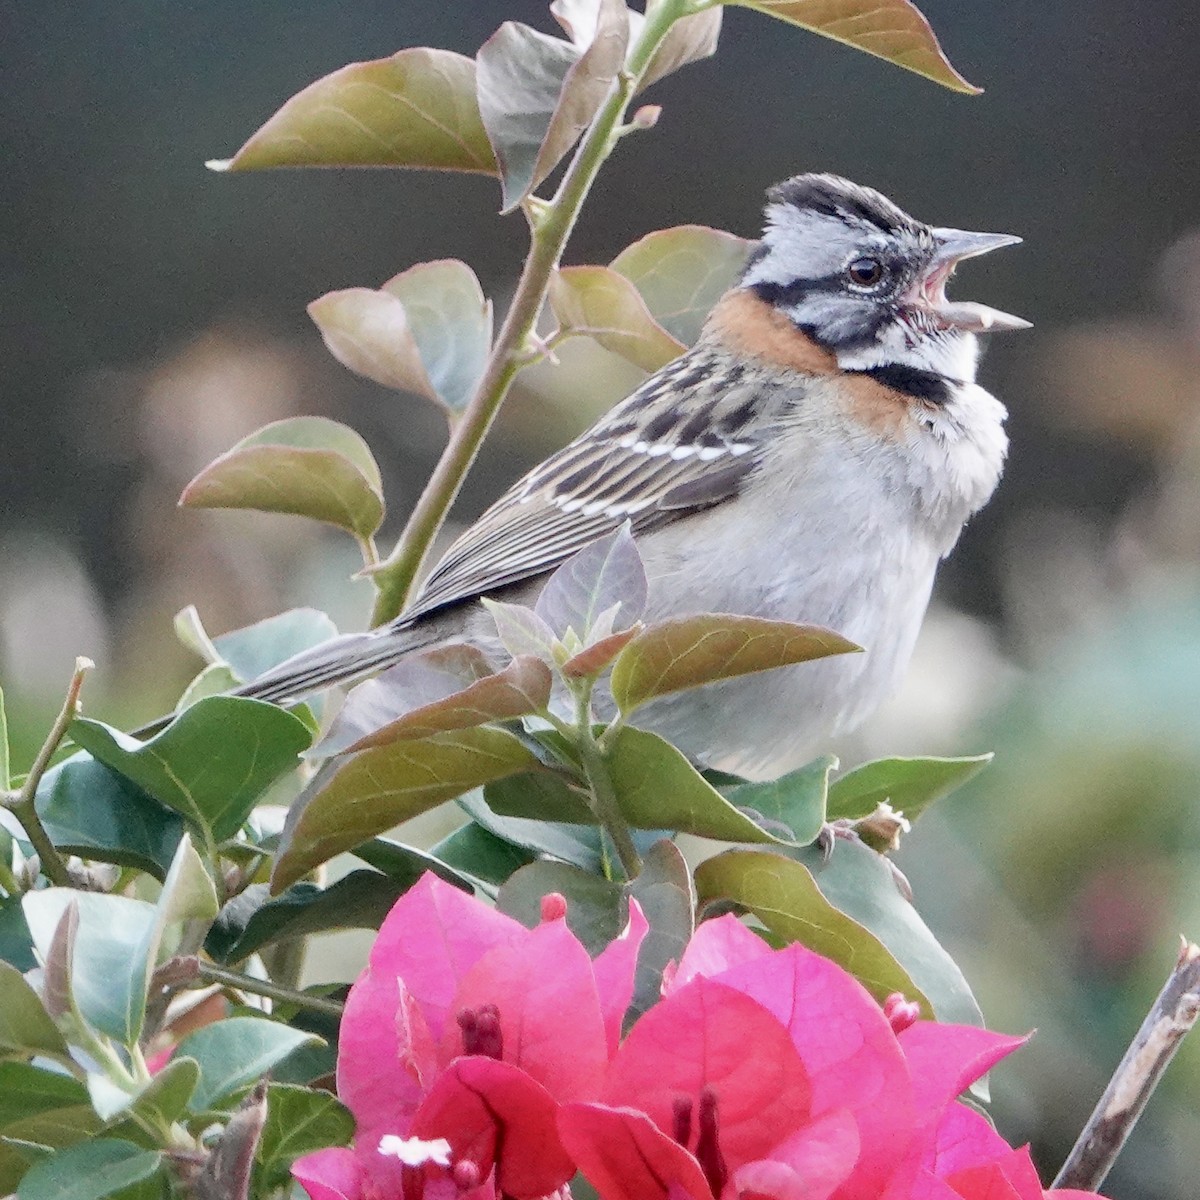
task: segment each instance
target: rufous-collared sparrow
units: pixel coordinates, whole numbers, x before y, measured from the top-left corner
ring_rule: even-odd
[[[638,713],[638,724],[662,733],[692,757],[753,776],[782,771],[808,760],[831,736],[858,724],[897,684],[909,660],[927,606],[937,565],[998,484],[1007,447],[1004,406],[975,382],[980,333],[1025,327],[1028,322],[980,305],[947,301],[943,286],[960,260],[1020,241],[1015,237],[932,227],[914,220],[877,191],[829,174],[804,174],[769,190],[765,230],[736,286],[719,299],[696,346],[657,372],[580,436],[517,482],[449,547],[405,613],[384,628],[335,640],[284,665],[245,688],[243,693],[280,702],[387,667],[418,648],[458,637],[495,646],[493,623],[476,600],[482,596],[527,599],[553,569],[586,544],[629,521],[650,580],[646,620],[704,611],[749,614],[828,626],[865,648],[865,653],[771,670],[663,698]]]

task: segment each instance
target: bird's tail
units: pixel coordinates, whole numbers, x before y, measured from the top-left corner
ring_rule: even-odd
[[[354,681],[394,665],[409,654],[443,638],[445,631],[439,631],[434,622],[399,627],[391,625],[364,633],[345,634],[331,639],[296,655],[235,690],[233,695],[263,700],[280,705],[296,703],[313,693],[338,684]]]

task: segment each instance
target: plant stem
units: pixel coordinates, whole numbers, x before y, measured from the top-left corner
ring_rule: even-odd
[[[1101,1185],[1182,1040],[1200,1017],[1200,946],[1185,942],[1172,972],[1126,1052],[1052,1186],[1058,1188],[1093,1191]]]
[[[197,970],[198,977],[202,980],[292,1005],[329,1016],[340,1017],[344,1008],[341,1003],[279,985],[205,962],[199,962]]]
[[[604,759],[604,753],[592,730],[589,687],[576,693],[576,727],[571,732],[573,742],[579,752],[581,762],[591,795],[591,808],[602,829],[609,832],[627,878],[631,880],[641,873],[642,863],[619,805],[615,790]]]
[[[36,810],[35,800],[37,789],[55,753],[80,709],[79,695],[86,672],[95,666],[88,658],[78,657],[63,706],[20,789],[0,795],[0,801],[18,820],[39,858],[42,871],[56,886],[70,886],[72,881],[66,862],[54,846]]]
[[[376,627],[396,617],[402,611],[431,545],[443,523],[511,385],[524,363],[528,342],[546,298],[552,276],[594,180],[617,140],[616,133],[641,77],[673,23],[688,10],[683,0],[664,0],[648,13],[640,34],[629,55],[627,69],[618,75],[615,88],[590,124],[552,200],[545,207],[529,206],[531,245],[514,296],[475,393],[457,424],[393,551],[372,575],[378,589],[372,620]]]

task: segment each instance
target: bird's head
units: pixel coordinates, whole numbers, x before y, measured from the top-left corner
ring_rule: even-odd
[[[914,220],[879,192],[830,174],[803,174],[776,185],[768,193],[765,234],[749,260],[741,282],[836,357],[842,369],[863,370],[896,364],[961,379],[973,378],[978,352],[975,334],[1029,327],[1023,319],[980,304],[948,301],[944,288],[959,261],[1022,241],[1019,237],[934,227]]]

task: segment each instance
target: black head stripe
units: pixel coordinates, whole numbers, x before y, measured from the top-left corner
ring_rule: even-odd
[[[790,205],[798,209],[816,212],[834,218],[853,218],[869,224],[890,235],[903,230],[911,230],[916,223],[882,194],[872,189],[859,186],[837,176],[822,174],[805,174],[794,177],[772,187],[767,194],[768,202]]]

